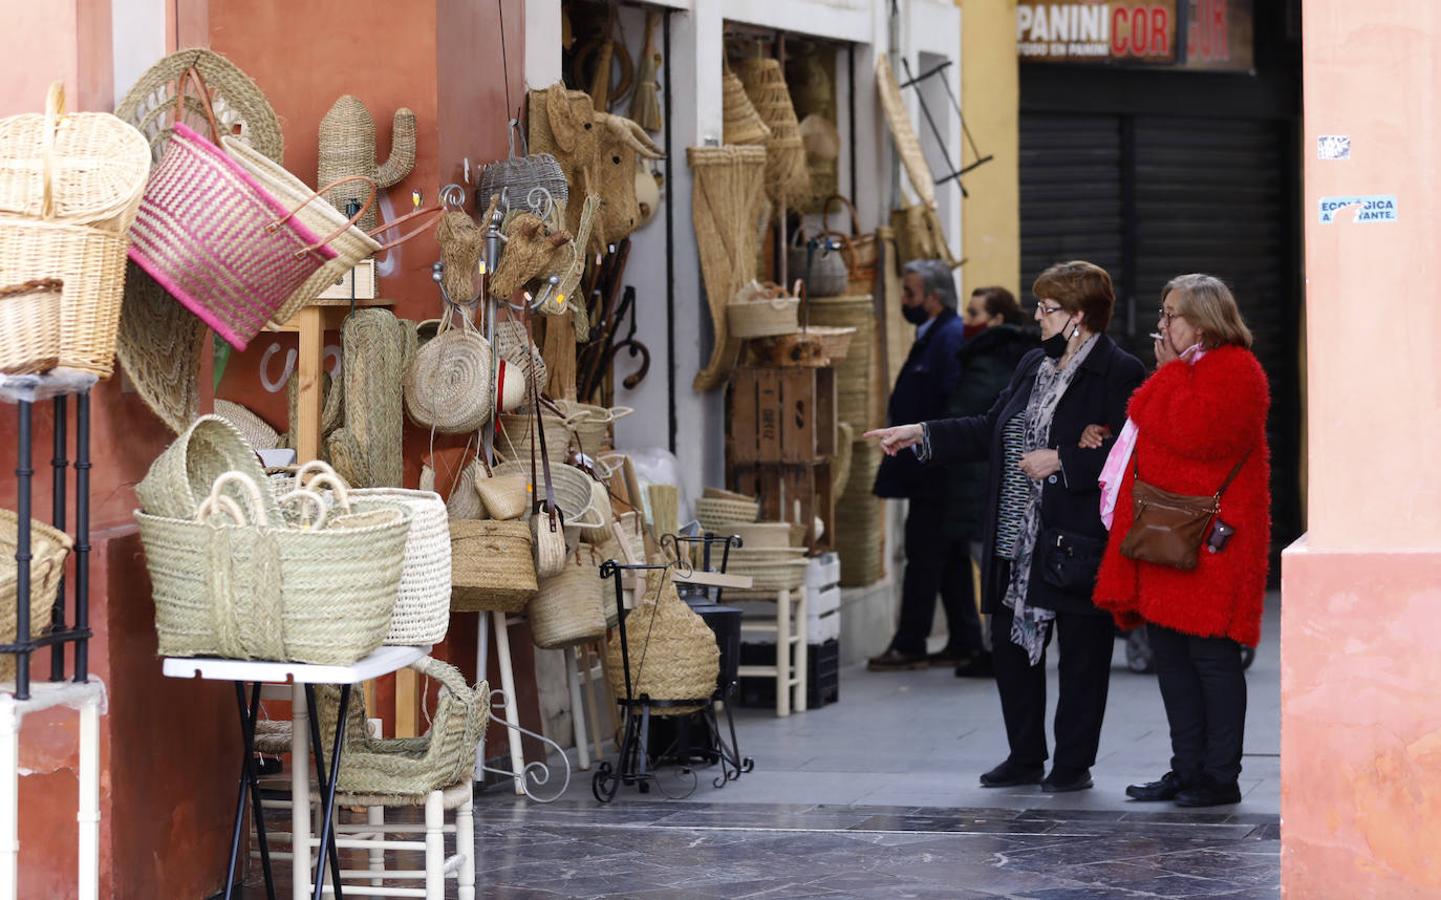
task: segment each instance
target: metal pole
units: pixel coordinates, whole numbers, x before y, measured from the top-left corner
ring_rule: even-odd
[[[31,563],[32,470],[31,465],[32,441],[32,404],[26,400],[18,403],[18,452],[16,469],[17,483],[17,542],[15,556],[17,571],[17,609],[16,644],[23,645],[30,641]],[[23,650],[15,654],[16,678],[15,698],[22,701],[30,699],[29,680],[29,652]]]
[[[61,532],[66,531],[66,522],[68,463],[67,431],[68,405],[64,395],[54,399],[54,451],[52,459],[52,513],[54,526]],[[52,611],[52,633],[62,632],[65,627],[65,582],[63,573]],[[51,655],[51,682],[64,680],[65,647],[63,642],[53,645]]]
[[[89,582],[88,559],[91,548],[89,531],[90,516],[90,393],[88,389],[78,395],[77,402],[76,512],[75,556],[76,560],[76,629],[83,632],[89,629]],[[88,636],[82,634],[75,643],[75,682],[82,683],[88,682]]]

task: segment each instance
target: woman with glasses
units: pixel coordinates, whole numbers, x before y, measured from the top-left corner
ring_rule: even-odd
[[[1007,386],[985,414],[897,426],[868,432],[889,456],[908,449],[930,463],[990,460],[982,566],[983,611],[993,615],[993,662],[1010,749],[1007,759],[980,777],[982,786],[995,788],[1038,783],[1049,793],[1089,789],[1106,702],[1114,637],[1110,616],[1092,606],[1091,596],[1107,533],[1099,515],[1098,478],[1112,439],[1084,449],[1079,444],[1083,429],[1095,422],[1119,433],[1129,397],[1144,378],[1144,365],[1105,336],[1115,302],[1111,279],[1101,267],[1075,260],[1047,268],[1032,285],[1043,346],[1023,357]],[[1055,762],[1046,775],[1046,648],[1056,632],[1060,656],[1060,690],[1055,721]]]
[[[1213,276],[1194,274],[1173,278],[1163,291],[1155,347],[1158,369],[1131,399],[1128,424],[1115,457],[1106,465],[1107,496],[1117,484],[1111,533],[1095,593],[1096,605],[1113,612],[1123,628],[1145,623],[1174,747],[1171,768],[1159,781],[1129,787],[1126,794],[1138,801],[1170,801],[1187,808],[1238,803],[1247,694],[1242,649],[1259,641],[1270,537],[1269,451],[1264,430],[1270,401],[1267,380],[1251,349],[1252,339],[1228,287]],[[1151,491],[1157,490],[1195,500],[1202,512],[1184,558],[1143,538],[1160,532],[1144,501],[1184,506]],[[1101,447],[1100,434],[1083,436],[1082,445]]]

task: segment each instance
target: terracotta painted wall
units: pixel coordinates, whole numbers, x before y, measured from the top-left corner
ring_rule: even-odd
[[[1441,306],[1431,300],[1436,282],[1435,243],[1441,220],[1441,183],[1436,174],[1436,147],[1441,125],[1441,8],[1429,0],[1307,0],[1304,8],[1305,186],[1310,534],[1283,557],[1282,653],[1283,889],[1294,898],[1396,898],[1441,896],[1441,857],[1435,853],[1441,824],[1441,658],[1434,649],[1441,613],[1441,489],[1430,471],[1441,439],[1441,358],[1433,344],[1441,328]],[[1397,220],[1360,222],[1348,211],[1329,224],[1319,222],[1323,197],[1394,195]],[[1317,139],[1325,134],[1350,138],[1349,160],[1318,160]]]

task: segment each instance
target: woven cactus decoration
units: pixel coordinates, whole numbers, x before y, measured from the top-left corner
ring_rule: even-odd
[[[392,187],[411,173],[415,162],[416,134],[415,114],[404,106],[394,113],[391,154],[383,164],[377,164],[376,129],[372,114],[357,97],[346,95],[339,98],[322,119],[319,131],[319,160],[317,185],[322,186],[348,176],[360,175],[375,179],[378,190]],[[369,191],[363,182],[351,182],[327,192],[326,197],[338,210],[345,211],[350,201],[363,202]],[[377,207],[373,205],[357,223],[365,232],[374,229],[378,221]]]

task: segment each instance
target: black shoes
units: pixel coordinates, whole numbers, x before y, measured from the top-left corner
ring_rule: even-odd
[[[991,654],[982,651],[969,654],[955,664],[954,675],[959,678],[990,678],[994,676]]]
[[[1167,772],[1160,780],[1148,783],[1128,786],[1126,790],[1126,795],[1134,800],[1145,802],[1157,802],[1174,800],[1187,787],[1186,782],[1173,772]]]
[[[930,664],[925,655],[910,655],[901,653],[893,649],[888,649],[885,653],[869,659],[867,667],[869,671],[896,671],[915,670],[928,668]]]
[[[987,788],[1001,788],[1036,784],[1041,782],[1044,774],[1044,768],[1041,764],[1023,765],[1007,760],[979,777],[981,786]]]
[[[1042,791],[1048,793],[1066,793],[1089,789],[1093,787],[1093,783],[1089,769],[1069,769],[1058,767],[1054,767],[1051,772],[1042,782]]]
[[[1174,801],[1178,807],[1189,808],[1198,808],[1237,804],[1241,802],[1242,796],[1237,783],[1217,784],[1208,780],[1185,789],[1176,794]]]
[[[958,651],[947,647],[941,651],[927,655],[927,661],[930,666],[938,668],[952,667],[962,663],[968,659],[970,654],[963,651]]]

